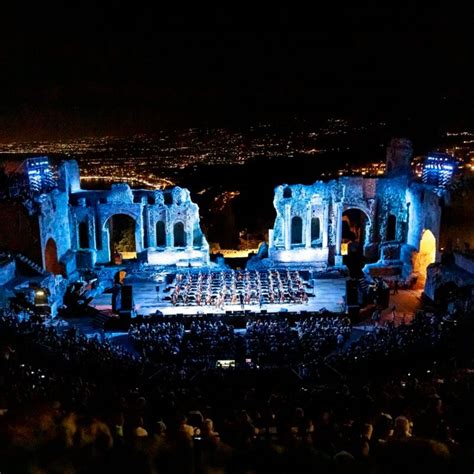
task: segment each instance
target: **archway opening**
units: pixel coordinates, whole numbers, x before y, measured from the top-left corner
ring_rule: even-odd
[[[418,273],[417,286],[419,288],[424,288],[426,281],[427,271],[427,267],[436,260],[436,239],[432,232],[428,229],[425,229],[420,240],[419,250],[418,254],[416,254],[414,262],[414,271]]]
[[[108,222],[111,260],[116,261],[118,256],[124,259],[132,259],[136,258],[136,240],[135,236],[136,228],[136,221],[131,217],[124,214],[116,214],[109,218]]]
[[[184,224],[181,222],[176,222],[174,225],[174,247],[185,247],[186,245],[186,237],[184,228]]]
[[[292,193],[291,188],[287,187],[283,189],[283,198],[290,198],[292,197]]]
[[[313,247],[317,246],[320,240],[320,219],[317,217],[313,217],[311,220],[311,243]]]
[[[291,225],[291,243],[296,245],[301,244],[302,244],[302,220],[299,216],[295,216],[292,218]]]
[[[49,238],[46,244],[45,249],[45,267],[46,271],[55,274],[62,274],[64,277],[64,271],[63,266],[58,260],[57,246],[55,241],[53,238]]]
[[[355,208],[351,208],[343,212],[342,219],[342,229],[341,254],[343,257],[343,261],[349,270],[350,276],[354,278],[360,278],[364,264],[364,254],[365,230],[368,219],[367,215],[362,210]]]
[[[86,249],[90,247],[89,242],[89,234],[88,223],[84,221],[85,222],[80,222],[78,227],[79,243],[79,248],[84,249]]]
[[[162,247],[166,246],[166,232],[165,223],[162,221],[158,221],[156,225],[156,246],[158,247]]]
[[[391,213],[388,217],[387,221],[386,234],[386,241],[392,241],[396,239],[396,216],[392,214]]]
[[[196,226],[193,230],[193,247],[198,248],[202,247],[203,239],[201,230],[197,227]]]
[[[166,191],[168,192],[164,192],[163,196],[164,202],[165,205],[170,206],[173,204],[173,197],[171,191]]]
[[[342,217],[342,249],[346,249],[346,252],[341,251],[342,254],[357,254],[361,256],[363,255],[363,251],[365,239],[365,229],[368,221],[368,217],[361,209],[351,208],[343,212]]]

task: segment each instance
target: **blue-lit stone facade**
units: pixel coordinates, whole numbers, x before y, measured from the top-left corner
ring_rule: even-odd
[[[362,252],[371,264],[367,265],[366,272],[387,276],[395,275],[407,279],[416,279],[421,269],[417,267],[417,254],[420,250],[420,242],[426,230],[431,232],[438,243],[443,205],[447,205],[448,193],[433,186],[415,182],[411,178],[409,166],[412,148],[408,140],[394,139],[387,150],[387,175],[378,178],[344,177],[326,182],[318,181],[311,185],[282,185],[275,188],[274,205],[277,214],[273,229],[269,229],[269,259],[274,264],[312,264],[316,269],[342,265],[344,249],[342,234],[344,215],[353,208],[363,213]],[[319,234],[317,240],[311,235],[314,218],[319,219]],[[299,224],[301,220],[302,239],[299,240]],[[291,235],[296,231],[298,235],[296,239]],[[439,258],[438,248],[435,257]]]
[[[394,139],[387,148],[387,174],[382,177],[343,177],[325,182],[317,181],[311,185],[285,184],[276,187],[274,197],[276,216],[273,228],[269,230],[268,257],[258,259],[264,266],[303,264],[318,269],[343,266],[344,254],[356,250],[364,255],[368,263],[365,270],[373,275],[394,276],[415,280],[426,271],[427,254],[419,249],[425,235],[437,248],[430,255],[430,263],[439,260],[438,248],[442,211],[449,203],[449,193],[444,188],[414,181],[410,174],[411,143],[404,139]],[[114,216],[121,215],[132,221],[130,230],[134,235],[134,250],[139,261],[154,265],[196,267],[209,265],[209,246],[200,226],[199,209],[192,201],[188,190],[177,187],[167,190],[133,190],[126,184],[114,184],[110,190],[81,190],[78,164],[73,160],[62,162],[55,171],[55,181],[45,193],[42,187],[32,195],[26,194],[22,201],[0,201],[0,218],[11,225],[0,228],[0,247],[25,256],[48,272],[70,277],[79,269],[87,269],[114,261],[110,222]],[[355,237],[348,238],[348,232]]]
[[[46,191],[41,187],[30,195],[24,195],[23,201],[13,203],[6,201],[0,203],[0,213],[3,221],[8,221],[12,224],[0,230],[0,246],[18,254],[24,255],[47,272],[70,277],[79,269],[91,268],[97,264],[106,264],[112,261],[109,224],[109,220],[118,214],[127,216],[133,220],[135,227],[135,248],[138,259],[143,262],[156,265],[201,266],[209,264],[209,247],[200,227],[198,206],[191,201],[189,191],[178,187],[168,190],[133,190],[126,184],[114,184],[110,190],[89,191],[81,189],[79,169],[75,160],[61,162],[57,169],[54,185]],[[156,232],[158,222],[162,223],[166,237],[162,245],[157,245]],[[182,233],[179,246],[175,245],[173,235],[177,225]],[[86,229],[86,238],[80,239],[80,226]]]
[[[91,191],[81,190],[70,195],[71,211],[71,227],[73,246],[82,256],[82,261],[87,262],[85,255],[89,255],[89,266],[98,263],[108,263],[112,258],[110,251],[110,237],[107,223],[114,215],[126,215],[133,219],[135,226],[135,237],[136,251],[140,259],[148,263],[158,265],[183,265],[200,266],[209,264],[209,247],[200,227],[198,206],[192,202],[188,190],[178,187],[164,191],[133,190],[126,184],[114,184],[110,191]],[[83,223],[87,224],[89,248],[80,248],[79,226]],[[182,224],[184,231],[183,245],[174,246],[174,226]],[[157,241],[156,228],[161,222],[165,230],[165,241],[160,245]]]
[[[341,255],[343,213],[351,209],[359,210],[365,215],[364,244],[364,253],[371,253],[373,245],[387,242],[386,233],[387,221],[390,215],[396,216],[396,232],[394,241],[402,242],[406,237],[408,213],[405,196],[407,180],[402,177],[388,179],[355,177],[343,177],[339,179],[326,182],[318,181],[311,185],[280,185],[275,190],[274,204],[277,214],[274,227],[269,233],[269,254],[271,259],[282,262],[314,262],[323,266],[332,263],[331,259]],[[295,217],[302,219],[304,241],[295,243],[292,237],[292,222]],[[311,237],[311,224],[314,217],[320,220],[320,236],[316,241]]]

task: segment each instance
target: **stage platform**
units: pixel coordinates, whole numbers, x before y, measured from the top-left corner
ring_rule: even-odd
[[[158,311],[165,315],[210,313],[217,314],[224,314],[228,311],[242,311],[241,304],[226,304],[222,309],[215,306],[194,306],[173,305],[170,300],[171,292],[165,293],[166,285],[150,281],[139,281],[126,279],[124,284],[133,286],[133,297],[137,314],[144,315],[154,314]],[[308,303],[304,304],[281,304],[245,305],[243,309],[258,313],[264,310],[268,312],[282,312],[319,311],[324,308],[332,312],[340,312],[343,308],[345,292],[346,278],[321,279],[315,280],[314,296],[310,295],[312,290],[308,290],[309,294]],[[111,301],[112,295],[107,292],[93,299],[90,304],[100,310],[106,310],[111,309]]]

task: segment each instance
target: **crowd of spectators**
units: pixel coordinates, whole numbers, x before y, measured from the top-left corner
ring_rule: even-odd
[[[189,330],[185,330],[184,324],[177,322],[156,321],[152,322],[143,322],[131,326],[129,330],[129,338],[136,349],[144,357],[156,362],[162,362],[177,363],[195,367],[206,367],[214,364],[219,359],[234,358],[238,349],[238,342],[239,336],[235,334],[233,326],[218,320],[205,318],[192,320]]]
[[[271,320],[255,320],[247,322],[246,331],[247,356],[260,365],[263,364],[287,364],[294,360],[298,347],[298,337],[296,332],[291,328],[290,324],[286,318]]]
[[[332,353],[325,361],[339,370],[347,371],[359,366],[359,361],[364,361],[367,366],[379,365],[388,369],[391,361],[395,365],[404,359],[411,360],[417,356],[430,357],[440,352],[452,340],[451,336],[457,327],[457,321],[454,317],[420,311],[415,316],[410,324],[404,324],[397,326],[391,323],[381,326],[375,326],[373,331],[365,333],[359,338],[353,341],[345,350]]]
[[[158,324],[150,322],[142,322],[139,324],[132,325],[129,330],[129,338],[139,353],[146,357],[164,361],[171,360],[178,354],[181,349],[183,339],[185,332],[183,323],[174,322],[162,322]]]
[[[346,317],[320,317],[318,318],[309,318],[300,320],[297,324],[297,329],[301,348],[302,362],[304,363],[319,359],[337,349],[342,349],[351,333],[351,327],[350,320]]]
[[[247,359],[260,366],[296,366],[301,363],[319,360],[344,344],[351,332],[350,320],[338,314],[329,315],[312,314],[295,321],[280,315],[262,318],[249,318],[243,331],[237,330],[230,324],[211,316],[201,316],[194,318],[188,331],[182,322],[155,319],[134,324],[129,328],[129,337],[133,345],[141,355],[154,361],[167,362],[184,362],[187,366],[202,367],[214,367],[218,360],[229,359],[240,361]]]
[[[204,319],[196,319],[192,322],[186,342],[185,353],[191,360],[198,357],[203,358],[226,359],[231,358],[235,355],[237,347],[236,342],[237,337],[234,331],[234,327],[221,321],[208,321]]]
[[[178,363],[151,361],[149,355],[132,354],[104,339],[83,337],[74,330],[57,330],[26,319],[20,321],[14,312],[4,312],[0,318],[1,362],[0,393],[0,472],[48,472],[247,473],[358,472],[363,473],[472,472],[474,448],[473,365],[470,358],[460,360],[450,340],[467,315],[447,316],[420,313],[411,325],[379,328],[350,343],[345,320],[299,323],[294,327],[284,320],[278,323],[268,321],[250,323],[246,330],[259,340],[262,333],[265,346],[271,335],[277,335],[278,343],[294,339],[309,348],[313,342],[308,333],[330,336],[332,352],[317,362],[333,367],[335,376],[329,379],[322,370],[309,371],[306,378],[289,378],[282,368],[208,369],[197,373],[184,370],[187,358]],[[192,323],[188,333],[178,324],[155,328],[160,337],[182,344],[189,334],[190,340],[202,338],[206,343],[191,348],[192,357],[201,354],[220,337],[225,346],[236,333],[230,325],[202,320]],[[146,333],[151,326],[134,327],[132,334]],[[463,325],[464,333],[471,326]]]

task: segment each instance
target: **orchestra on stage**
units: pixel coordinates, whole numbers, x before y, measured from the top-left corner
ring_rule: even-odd
[[[308,302],[308,295],[306,291],[306,285],[298,270],[278,270],[256,271],[243,270],[207,271],[181,273],[177,274],[171,296],[171,300],[174,305],[191,306],[213,306],[219,309],[223,309],[225,305],[238,305],[242,307],[246,305],[283,304],[304,304]]]

